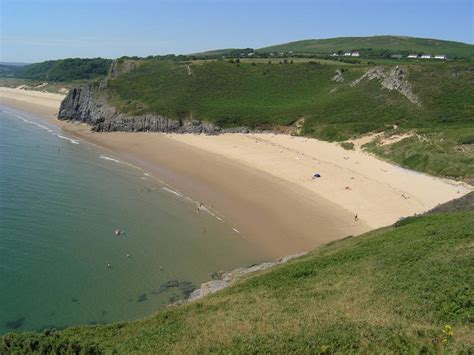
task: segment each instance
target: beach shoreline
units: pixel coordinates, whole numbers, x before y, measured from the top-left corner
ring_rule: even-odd
[[[225,134],[216,136],[151,133],[132,133],[118,132],[98,133],[90,131],[90,127],[83,124],[59,121],[56,117],[61,95],[54,97],[56,105],[49,96],[42,103],[41,95],[16,92],[14,98],[5,96],[0,89],[0,103],[37,114],[76,138],[84,140],[107,150],[116,157],[139,166],[210,209],[217,211],[234,226],[239,237],[250,239],[275,258],[312,249],[319,245],[351,235],[357,235],[373,229],[391,224],[400,218],[427,211],[441,203],[465,195],[470,189],[461,183],[417,173],[390,164],[361,151],[347,151],[335,144],[306,138],[272,134]],[[321,178],[313,178],[314,173],[319,173]]]

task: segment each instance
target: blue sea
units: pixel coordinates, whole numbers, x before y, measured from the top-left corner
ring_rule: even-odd
[[[72,325],[107,323],[141,318],[154,313],[167,304],[185,297],[193,288],[210,279],[213,272],[244,266],[263,261],[265,256],[243,239],[215,212],[203,210],[197,214],[197,203],[183,195],[168,181],[163,183],[158,176],[154,176],[89,143],[69,136],[40,117],[0,105],[0,334],[12,331],[41,330],[48,328],[60,329]],[[116,228],[121,231],[120,236],[115,234]]]

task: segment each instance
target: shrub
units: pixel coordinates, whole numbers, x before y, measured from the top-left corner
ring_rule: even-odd
[[[350,142],[341,142],[340,144],[342,148],[346,149],[347,150],[354,150],[354,143]]]
[[[458,143],[463,145],[474,144],[474,135],[468,135],[470,136],[466,136],[459,138]]]

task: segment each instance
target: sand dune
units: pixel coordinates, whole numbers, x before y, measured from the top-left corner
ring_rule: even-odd
[[[0,96],[6,98],[1,102],[39,113],[47,107],[47,117],[67,133],[88,141],[111,151],[114,155],[135,163],[177,188],[185,194],[215,210],[240,232],[237,237],[250,239],[274,257],[307,250],[323,243],[350,235],[356,235],[371,229],[391,224],[401,217],[423,212],[439,204],[461,196],[470,191],[470,187],[458,182],[437,178],[400,168],[378,159],[360,150],[347,151],[335,144],[305,138],[270,134],[227,134],[215,136],[148,133],[94,133],[86,126],[50,119],[59,106],[59,96],[39,96],[22,90],[13,92],[1,89]],[[319,173],[322,178],[312,179],[314,173]],[[356,213],[360,219],[354,220]]]

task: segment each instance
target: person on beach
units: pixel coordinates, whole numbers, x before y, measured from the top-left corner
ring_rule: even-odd
[[[355,214],[354,219],[354,221],[358,221],[359,219],[358,214]]]
[[[202,202],[201,201],[198,205],[197,209],[197,213],[199,213],[200,212],[203,207],[204,209],[204,206]]]

